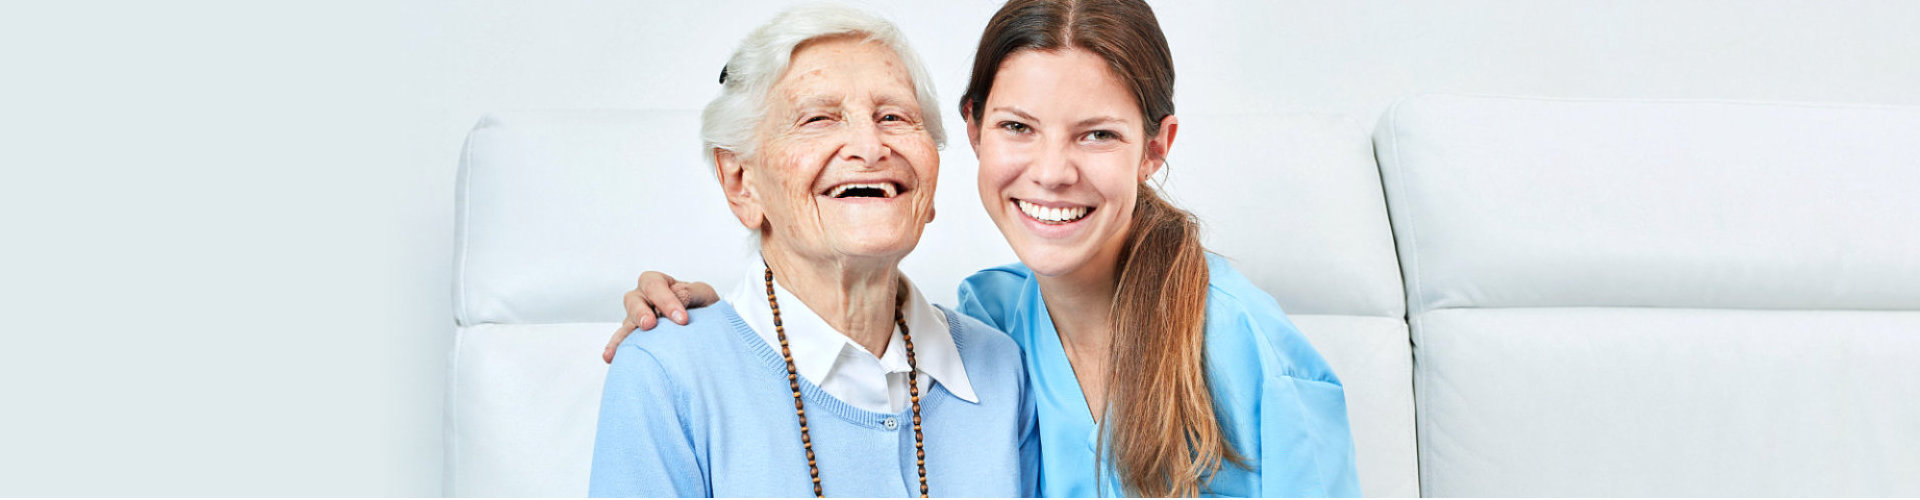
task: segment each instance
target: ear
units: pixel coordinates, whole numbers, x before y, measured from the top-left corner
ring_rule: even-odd
[[[1156,135],[1148,139],[1146,154],[1141,166],[1138,181],[1143,182],[1158,172],[1164,165],[1176,137],[1179,124],[1178,119],[1171,114],[1164,117],[1160,122],[1160,128]]]
[[[979,124],[973,116],[974,105],[970,102],[964,102],[960,111],[966,124],[965,128],[969,143],[975,149],[976,155],[978,152],[980,130]]]
[[[754,193],[749,173],[734,152],[715,147],[714,152],[716,174],[730,208],[742,224],[748,228],[757,231],[762,229],[765,222],[765,212]]]

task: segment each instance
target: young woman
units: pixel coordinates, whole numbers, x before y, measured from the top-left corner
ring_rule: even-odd
[[[977,273],[960,284],[960,311],[1008,333],[1022,348],[1036,406],[1041,443],[1040,488],[1043,496],[1359,496],[1353,448],[1340,380],[1272,300],[1219,257],[1202,250],[1195,217],[1165,201],[1146,181],[1163,166],[1179,129],[1172,102],[1174,74],[1170,51],[1151,9],[1140,0],[1011,0],[993,16],[978,46],[971,79],[959,106],[978,162],[981,202],[1022,262]],[[610,345],[616,345],[634,328],[651,328],[660,314],[684,324],[686,306],[701,306],[718,300],[710,287],[648,272],[627,296],[629,319]]]

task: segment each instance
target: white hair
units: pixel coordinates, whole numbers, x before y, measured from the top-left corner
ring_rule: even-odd
[[[712,167],[715,162],[714,150],[725,149],[743,157],[752,156],[755,148],[755,131],[768,109],[767,102],[772,86],[788,68],[795,49],[806,42],[822,38],[853,35],[882,44],[894,52],[908,70],[915,89],[924,126],[939,147],[945,147],[945,136],[935,92],[926,70],[897,27],[885,19],[851,7],[827,3],[811,3],[789,8],[749,34],[732,55],[724,68],[721,93],[704,107],[701,129],[704,156]]]

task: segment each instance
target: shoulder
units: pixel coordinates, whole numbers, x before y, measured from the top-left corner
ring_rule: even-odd
[[[950,328],[956,347],[962,351],[964,355],[968,353],[979,353],[966,359],[970,363],[976,357],[985,356],[987,361],[999,361],[993,358],[1019,355],[1020,349],[1013,339],[1003,332],[979,319],[950,310],[944,307],[938,307],[949,320]]]
[[[1278,313],[1280,309],[1271,296],[1255,285],[1235,268],[1227,258],[1211,252],[1206,252],[1209,276],[1208,290],[1210,307],[1216,297],[1227,300],[1228,304],[1244,308],[1252,308],[1265,309],[1270,305],[1273,312]]]
[[[982,402],[991,394],[1009,394],[1001,391],[1017,391],[1013,396],[1024,400],[1026,396],[1017,394],[1025,391],[1026,381],[1025,359],[1019,346],[1014,339],[982,321],[941,307],[942,312],[948,317],[954,346],[974,391],[982,396]]]
[[[1001,295],[1007,292],[1017,293],[1033,275],[1032,271],[1023,264],[1017,262],[1010,264],[981,270],[969,276],[962,281],[960,288],[963,293],[970,291],[976,294]]]
[[[1014,263],[979,271],[964,279],[958,287],[958,312],[981,320],[1006,331],[1006,322],[1032,277],[1032,271],[1023,264]]]
[[[1207,354],[1213,367],[1235,370],[1258,370],[1269,376],[1284,376],[1339,385],[1339,380],[1323,358],[1286,315],[1277,302],[1233,267],[1226,258],[1208,252],[1209,276],[1206,319]]]
[[[663,320],[652,330],[634,332],[621,342],[612,369],[620,369],[621,360],[629,358],[628,353],[639,354],[633,361],[651,363],[670,374],[705,365],[714,357],[729,352],[739,344],[737,329],[745,328],[745,323],[727,301],[722,301],[711,306],[688,310],[688,325],[681,325]]]

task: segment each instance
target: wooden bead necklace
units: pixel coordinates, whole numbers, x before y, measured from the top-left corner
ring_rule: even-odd
[[[773,322],[785,363],[800,428],[801,438],[810,473],[813,490],[817,498],[824,498],[823,490],[815,454],[812,448],[808,424],[798,380],[797,370],[790,351],[788,340],[785,334],[775,293],[773,270],[768,266],[765,273],[767,299],[772,312]],[[929,488],[927,479],[922,429],[920,398],[917,386],[917,367],[911,335],[902,313],[903,306],[896,306],[894,321],[902,333],[909,368],[908,381],[912,411],[912,422],[915,440],[916,464],[918,469],[920,496],[926,499],[929,495]]]

